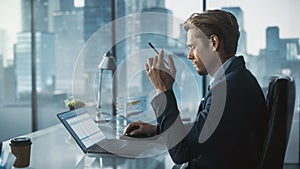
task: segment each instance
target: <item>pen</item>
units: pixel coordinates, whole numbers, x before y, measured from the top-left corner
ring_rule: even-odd
[[[149,46],[157,53],[155,54],[159,54],[159,53],[153,45],[149,42],[148,41]],[[164,58],[163,60],[167,66],[169,66],[166,60]]]

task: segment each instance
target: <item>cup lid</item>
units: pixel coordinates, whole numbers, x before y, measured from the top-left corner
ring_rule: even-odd
[[[11,139],[11,141],[10,145],[16,146],[20,146],[31,145],[32,143],[30,138],[26,137],[19,137]]]

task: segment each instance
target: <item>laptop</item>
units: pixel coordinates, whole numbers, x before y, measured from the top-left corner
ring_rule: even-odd
[[[129,139],[107,138],[100,128],[91,117],[87,109],[85,108],[80,108],[78,109],[72,110],[64,112],[57,114],[57,116],[61,122],[70,134],[74,139],[83,152],[89,156],[109,157],[116,156],[130,158],[147,157],[160,154],[166,151],[166,148],[161,139],[155,139],[150,140],[140,139]],[[108,124],[103,124],[104,128],[108,128],[107,132],[116,132],[109,126],[112,124],[106,123]]]

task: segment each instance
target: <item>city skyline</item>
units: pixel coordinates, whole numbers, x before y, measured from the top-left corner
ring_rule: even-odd
[[[293,20],[293,16],[296,16],[297,12],[297,8],[300,4],[300,1],[294,0],[289,0],[284,2],[278,1],[276,4],[274,1],[268,0],[262,1],[259,6],[254,2],[246,2],[242,1],[238,4],[232,0],[227,1],[222,4],[215,0],[208,0],[207,3],[207,9],[211,9],[225,7],[240,7],[244,11],[245,29],[247,33],[247,51],[251,54],[258,55],[260,49],[266,48],[265,36],[266,37],[265,31],[267,27],[274,26],[278,26],[280,29],[280,37],[283,38],[300,37],[300,32],[298,31],[300,28],[300,23],[295,23]],[[0,23],[0,29],[4,29],[7,33],[7,57],[12,60],[13,54],[13,46],[12,44],[16,42],[17,33],[21,31],[20,0],[11,0],[9,1],[0,2],[4,5],[0,6],[1,11],[8,15],[1,15],[0,20],[4,21],[4,23]],[[174,16],[184,20],[192,13],[202,11],[202,1],[188,0],[183,2],[179,1],[175,3],[172,3],[171,0],[166,0],[166,8],[172,10]],[[266,10],[264,9],[271,10],[270,15],[266,15]],[[283,9],[289,9],[289,12],[279,12]],[[272,8],[269,8],[271,6],[267,4],[272,4]]]
[[[37,25],[36,30],[42,34],[49,32],[56,36],[56,57],[57,63],[52,65],[55,69],[52,74],[37,83],[40,92],[46,87],[42,84],[50,83],[44,79],[53,79],[54,90],[61,90],[70,93],[72,84],[72,76],[68,76],[74,71],[74,62],[68,71],[61,71],[66,67],[63,65],[73,58],[79,56],[80,50],[82,46],[88,46],[85,42],[90,41],[90,36],[94,34],[100,28],[108,31],[103,34],[108,42],[110,38],[110,29],[105,28],[106,24],[110,22],[110,9],[111,5],[107,0],[107,3],[101,3],[95,0],[86,1],[83,8],[75,8],[72,1],[52,1],[48,3],[48,0],[44,0],[36,4],[38,8],[35,13],[40,17],[35,17]],[[133,1],[127,1],[127,11],[125,5],[125,1],[118,1],[117,9],[124,9],[116,11],[117,17],[122,17],[130,14],[142,12],[149,13],[149,12],[166,13],[170,16],[174,16],[172,10],[163,7],[165,1],[157,1],[157,4],[147,0],[143,1]],[[238,50],[236,55],[244,55],[247,65],[252,71],[257,72],[255,65],[249,66],[254,63],[255,56],[265,56],[263,55],[254,55],[247,51],[247,32],[245,28],[244,10],[239,7],[222,7],[221,9],[232,12],[236,17],[240,26],[240,38]],[[161,34],[172,36],[174,27],[179,27],[178,23],[181,24],[181,19],[173,24],[177,17],[164,19],[160,16],[152,16],[149,18],[144,18],[138,24],[136,18],[133,24],[129,21],[127,25],[140,25],[143,28],[153,28],[152,33],[155,29],[159,30],[166,28],[165,32]],[[94,42],[91,49],[92,53],[85,53],[84,62],[85,83],[90,85],[87,89],[93,89],[94,67],[97,67],[98,52],[95,52],[93,46],[102,42]],[[133,42],[134,45],[129,45],[129,47],[134,46],[138,47],[138,50],[143,49],[143,44],[147,44],[148,39],[152,39],[154,44],[159,44],[159,48],[167,49],[176,48],[176,42],[168,44],[171,39],[147,35],[143,35],[142,38],[134,40],[140,43]],[[27,64],[27,72],[26,79],[30,79],[30,63],[24,56],[22,60],[22,50],[15,50],[14,53],[14,62],[16,69],[16,73],[17,79],[21,79],[21,76],[26,76],[19,74],[26,69],[20,68]],[[18,34],[20,35],[27,32],[30,33],[29,14],[30,13],[28,1],[22,0],[21,6],[22,18],[22,29]],[[117,49],[117,61],[130,56],[132,54],[124,51],[125,47],[125,43],[122,45],[118,44]],[[29,83],[21,80],[17,80],[17,84],[18,93],[22,90],[23,92],[30,91],[31,86],[25,86]],[[82,18],[77,21],[66,20],[69,14],[80,10],[83,12],[77,16]],[[15,45],[15,49],[19,49],[19,46],[27,45],[27,43],[22,44],[24,38],[19,38]],[[59,22],[57,15],[62,13],[65,9],[67,11]],[[139,32],[139,26],[137,30],[133,27],[127,29],[135,32]],[[76,51],[71,48],[77,46],[78,51],[73,53],[67,50]],[[296,50],[296,56],[291,56],[299,60],[299,52]],[[80,90],[82,95],[88,91],[92,92],[92,90]],[[289,43],[289,48],[295,49],[294,44]],[[110,48],[110,43],[107,44],[109,46],[99,45],[103,48]],[[180,50],[185,51],[184,41]],[[50,24],[51,17],[56,25]],[[279,36],[279,26],[278,29],[278,39],[285,39]],[[133,10],[139,9],[139,11],[130,11],[129,5]],[[30,51],[28,50],[26,58],[30,56]],[[82,85],[75,85],[85,88],[88,86]],[[181,52],[183,58],[187,53]],[[127,30],[125,25],[121,30]],[[138,6],[131,7],[133,3]],[[42,68],[46,66],[37,64]],[[37,73],[43,72],[41,68]],[[297,41],[295,46],[300,46]],[[66,57],[61,59],[62,54]],[[129,32],[124,32],[120,34],[126,34]],[[78,40],[78,44],[73,43]],[[265,48],[260,48],[262,52]],[[1,58],[5,61],[5,56]],[[252,59],[252,63],[247,61]],[[42,56],[37,55],[38,59]],[[186,34],[184,31],[180,33]],[[268,37],[267,33],[264,37]],[[267,45],[266,48],[271,49]],[[19,86],[23,81],[23,85]],[[91,92],[88,96],[92,96]],[[182,35],[177,36],[182,38]],[[162,27],[160,25],[167,25]],[[41,80],[43,78],[37,78]],[[57,6],[54,8],[50,7]],[[293,38],[297,40],[298,38]]]
[[[91,42],[84,44],[83,36],[84,30],[83,25],[88,27],[88,23],[83,22],[84,18],[84,11],[78,11],[70,5],[71,0],[41,0],[45,6],[49,5],[50,12],[55,11],[54,18],[39,17],[40,22],[49,21],[49,31],[36,32],[36,76],[30,75],[31,61],[31,42],[30,29],[23,33],[21,16],[17,16],[21,9],[13,10],[9,7],[16,7],[21,0],[10,0],[1,4],[0,9],[3,13],[0,17],[0,30],[3,25],[8,33],[7,38],[12,38],[11,34],[19,35],[18,41],[14,41],[15,55],[14,65],[4,68],[0,65],[0,101],[0,107],[2,118],[0,122],[1,126],[10,126],[15,119],[21,129],[10,128],[4,131],[0,138],[9,138],[31,130],[30,125],[31,121],[26,119],[30,116],[30,111],[34,105],[31,101],[31,78],[35,77],[37,93],[37,107],[38,111],[37,128],[41,129],[56,124],[57,120],[53,113],[65,110],[64,101],[70,95],[83,100],[91,107],[95,107],[95,90],[98,86],[94,69],[98,64],[103,51],[87,50],[101,55],[90,58],[83,57],[86,52],[80,52],[84,45],[88,45],[98,41],[91,41],[86,35],[86,40]],[[202,11],[201,1],[190,0],[182,1],[166,0],[166,8],[144,10],[146,12],[156,10],[162,10],[168,13],[173,13],[173,19],[169,19],[159,16],[145,17],[139,20],[134,17],[130,28],[127,36],[139,32],[154,32],[158,37],[128,36],[134,39],[125,38],[129,45],[130,52],[119,52],[125,55],[126,59],[121,56],[121,60],[127,60],[118,69],[123,79],[118,78],[119,85],[123,87],[121,91],[128,91],[129,95],[148,95],[153,89],[146,86],[149,82],[144,70],[144,63],[148,55],[146,50],[139,49],[149,49],[150,55],[156,54],[147,46],[148,38],[159,49],[163,48],[173,53],[175,63],[177,70],[176,85],[174,85],[174,91],[180,109],[184,112],[184,116],[192,119],[202,96],[202,78],[198,75],[190,61],[186,56],[189,49],[182,43],[186,33],[181,27],[181,39],[172,36],[162,37],[156,31],[145,31],[144,28],[155,28],[161,31],[163,36],[174,31],[161,29],[166,27],[167,23],[177,17],[182,22],[193,12]],[[291,22],[293,18],[286,15],[293,15],[297,5],[293,6],[283,15],[281,19],[275,22],[271,20],[278,17],[277,7],[267,8],[263,6],[265,15],[261,14],[261,6],[253,11],[253,5],[245,6],[245,0],[238,5],[229,0],[222,4],[217,4],[217,0],[210,0],[207,9],[229,7],[236,7],[232,9],[240,21],[242,30],[248,36],[240,39],[248,39],[240,46],[247,45],[247,50],[250,54],[243,54],[247,63],[247,67],[256,77],[265,93],[268,80],[272,74],[284,74],[293,76],[296,84],[300,84],[300,53],[298,23]],[[100,27],[104,28],[97,34],[107,38],[93,38],[102,43],[105,41],[110,48],[110,34],[110,29],[104,29],[111,15],[109,11],[110,4],[106,4],[107,8],[102,4],[97,6],[93,4],[91,8],[98,7],[101,14],[89,15],[85,17],[102,23],[98,28],[91,30],[91,34]],[[298,162],[298,149],[294,144],[299,142],[299,129],[294,127],[290,147],[287,152],[287,162]],[[133,14],[143,10],[139,0],[128,0],[126,2],[136,2],[136,6],[127,4],[127,8],[132,8]],[[300,108],[299,85],[297,85],[297,106],[295,119],[297,120]],[[88,76],[84,70],[85,67],[91,68],[90,78],[86,80]],[[24,88],[28,91],[17,98],[17,92]],[[195,92],[190,93],[185,90],[198,89],[199,93]],[[259,46],[254,53],[251,48],[255,45]],[[159,0],[144,0],[148,2],[163,2]],[[55,6],[60,1],[63,8],[57,10],[59,5]],[[12,43],[6,46],[13,52]],[[77,56],[81,56],[79,62],[75,64]],[[170,45],[166,45],[169,40],[175,40]],[[249,28],[249,23],[255,26],[255,29]],[[287,33],[291,27],[298,32],[291,31]],[[87,95],[89,100],[78,94]],[[83,65],[88,60],[91,65]],[[55,54],[55,66],[52,59]],[[11,24],[18,24],[10,29]],[[256,15],[262,15],[258,20]],[[174,27],[179,30],[179,24]],[[83,0],[76,0],[77,4]],[[89,28],[96,28],[93,24]],[[120,91],[117,96],[122,96]],[[265,4],[265,0],[259,4]],[[0,64],[2,57],[0,52]],[[86,9],[91,12],[95,10]],[[77,69],[73,72],[75,65]],[[90,85],[86,87],[85,82]],[[253,57],[254,54],[260,57]],[[99,2],[99,0],[89,0]],[[291,2],[296,0],[286,0]],[[25,25],[29,25],[28,20]],[[287,7],[281,4],[283,8]],[[24,9],[29,12],[28,8]],[[46,16],[41,14],[35,15]],[[145,47],[138,45],[146,45]]]
[[[52,1],[46,4],[47,0],[43,0],[40,4],[34,4],[39,6],[39,10],[35,10],[38,16],[36,23],[39,23],[36,28],[37,31],[43,34],[49,31],[50,23],[50,18],[54,16],[59,13],[58,10],[66,10],[68,11],[62,20],[64,22],[56,23],[54,30],[53,35],[59,35],[60,39],[56,36],[56,42],[65,41],[59,45],[59,43],[56,44],[58,50],[62,50],[59,52],[57,52],[56,57],[60,64],[56,64],[51,67],[56,67],[55,71],[62,72],[61,69],[65,67],[64,65],[66,61],[78,56],[76,53],[71,54],[67,49],[74,47],[73,42],[77,40],[76,38],[68,42],[66,35],[79,38],[78,40],[83,42],[90,41],[90,36],[94,34],[98,29],[102,28],[107,31],[103,34],[106,36],[104,39],[109,41],[110,33],[110,29],[105,28],[106,24],[110,22],[110,10],[111,4],[107,2],[108,3],[101,3],[95,0],[86,1],[84,8],[74,8],[71,0],[68,3],[57,1]],[[247,54],[246,43],[247,38],[246,36],[246,32],[244,29],[244,14],[243,10],[239,7],[222,7],[222,9],[232,12],[237,18],[240,28],[241,33],[238,51],[237,50],[237,55],[241,54],[245,56],[245,60],[248,61],[252,57],[252,62],[255,63],[253,59],[255,59],[251,53]],[[168,35],[175,28],[171,26],[173,22],[174,18],[164,19],[160,16],[153,16],[153,15],[149,18],[143,18],[139,24],[135,21],[136,25],[141,25],[141,28],[152,28],[160,30],[163,28],[167,29],[161,34]],[[89,75],[86,75],[86,84],[92,85],[88,88],[93,88],[94,67],[97,67],[97,62],[94,61],[98,59],[98,54],[96,54],[100,52],[95,52],[93,46],[94,46],[103,42],[94,42],[91,49],[92,53],[85,53],[84,61],[84,73]],[[169,49],[176,48],[176,43],[169,44],[169,39],[147,35],[143,35],[144,39],[137,40],[141,43],[136,44],[136,46],[140,46],[143,50],[143,44],[147,44],[148,39],[152,39],[155,44],[161,44],[159,48]],[[141,2],[138,7],[142,13],[155,12],[161,13],[161,12],[169,14],[169,16],[173,16],[172,14],[173,12],[167,8],[163,8],[159,7],[153,8],[152,4],[153,5],[159,5],[147,3],[148,1],[134,1],[127,1],[129,7],[131,3]],[[72,78],[67,71],[64,76],[62,73],[50,75],[57,83],[54,82],[53,84],[58,84],[55,89],[61,89],[68,88],[70,93]],[[21,4],[22,8],[22,30],[17,34],[22,34],[26,32],[30,33],[28,15],[31,12],[28,10],[29,6],[28,1],[23,0]],[[83,16],[83,20],[79,21],[77,26],[72,24],[76,22],[69,20],[69,24],[65,17],[70,13],[75,13],[71,10],[81,10],[84,9]],[[15,51],[15,57],[14,61],[16,68],[17,77],[21,77],[21,69],[17,69],[24,63],[25,59],[20,59],[21,52]],[[117,18],[122,16],[132,14],[125,11],[124,3],[117,2],[120,3],[120,7],[118,4],[118,9],[123,8],[123,10],[117,11]],[[53,9],[55,15],[50,14],[46,9],[51,9],[50,6],[54,6],[57,2],[60,2],[60,9],[58,4],[55,10]],[[22,38],[18,38],[18,43],[16,43],[16,49],[19,49],[18,46],[25,46],[25,44],[20,43]],[[82,29],[71,31],[68,27],[75,28],[79,28],[82,23],[84,28],[82,31]],[[107,47],[104,45],[100,45],[101,47],[109,49],[111,43],[107,43]],[[122,60],[123,56],[119,57],[121,53],[122,56],[126,52],[118,52],[119,54],[118,59]],[[296,56],[291,56],[299,60],[299,52],[296,51]],[[77,36],[80,30],[81,30],[84,36]],[[294,46],[289,43],[289,48],[297,49]],[[277,39],[284,39],[279,36],[279,26],[278,28],[278,35]],[[63,55],[65,56],[64,61],[58,57]],[[64,32],[60,32],[63,30],[61,26],[66,25]],[[29,71],[26,78],[30,79],[30,71]],[[44,81],[38,82],[38,84],[46,83],[45,78]],[[117,50],[122,50],[122,47],[118,46]],[[182,57],[185,57],[186,53],[182,52]],[[254,73],[257,69],[253,64]],[[27,90],[30,91],[30,86],[26,86]],[[132,54],[126,53],[128,58]],[[185,51],[185,47],[181,46],[183,51]],[[298,40],[295,45],[299,46]],[[16,80],[18,85],[19,83],[20,80]],[[30,67],[30,63],[25,65]],[[70,70],[71,72],[75,69],[71,68]],[[24,81],[24,85],[29,82]],[[19,85],[17,89],[22,89]],[[41,92],[44,87],[41,86]],[[58,17],[53,20],[57,21]],[[156,22],[156,26],[152,24]],[[168,25],[162,27],[160,25]],[[40,46],[38,42],[36,46]],[[266,45],[269,50],[271,48]],[[259,50],[263,50],[266,48],[262,48]],[[28,54],[28,58],[29,58],[30,50]],[[266,34],[267,38],[270,35]],[[294,38],[295,40],[300,39],[298,38]],[[83,45],[81,42],[78,45]],[[26,59],[26,64],[29,61]],[[69,80],[69,83],[64,82]],[[140,30],[134,30],[138,32]],[[85,44],[86,47],[89,44]],[[82,48],[78,46],[78,49]],[[21,60],[24,62],[18,62]],[[90,96],[93,94],[87,94]],[[173,25],[174,26],[180,26],[178,25]],[[129,24],[133,22],[128,22]],[[124,31],[126,28],[124,26]],[[170,34],[169,36],[174,36]],[[170,24],[167,23],[170,21]],[[40,10],[44,8],[44,10]],[[71,34],[69,33],[74,32]],[[186,34],[185,32],[182,33]],[[79,51],[76,52],[80,53]],[[36,65],[40,66],[39,64]]]

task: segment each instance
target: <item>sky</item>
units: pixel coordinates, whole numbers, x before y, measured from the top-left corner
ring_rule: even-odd
[[[220,9],[221,7],[238,6],[244,11],[244,26],[247,33],[247,45],[248,53],[256,55],[258,54],[260,49],[265,48],[265,31],[268,26],[278,26],[280,29],[280,38],[300,38],[300,23],[298,17],[300,13],[298,9],[300,5],[300,0],[228,0],[207,0],[207,9]],[[12,57],[12,44],[16,42],[16,32],[21,31],[20,8],[20,0],[0,0],[0,29],[6,29],[8,36],[8,57]],[[175,16],[183,20],[187,19],[190,14],[194,12],[202,12],[202,1],[198,0],[165,0],[166,4],[166,7],[172,10],[174,15]]]
[[[7,34],[7,56],[8,58],[12,58],[13,56],[13,45],[16,41],[16,33],[21,31],[21,27],[20,8],[20,0],[1,0],[0,3],[0,30],[5,30]]]

